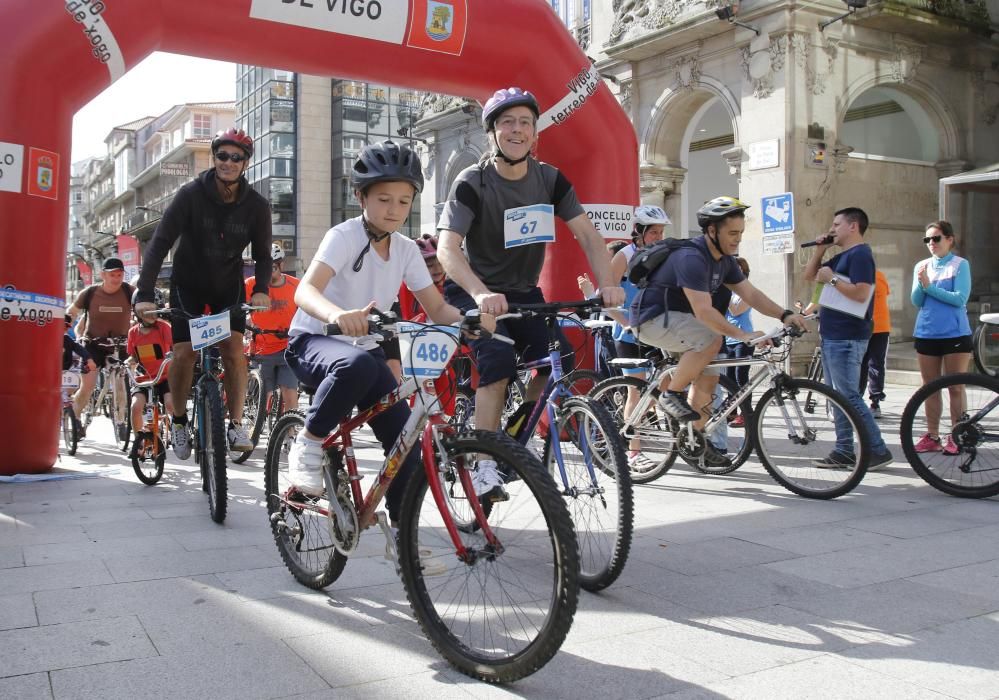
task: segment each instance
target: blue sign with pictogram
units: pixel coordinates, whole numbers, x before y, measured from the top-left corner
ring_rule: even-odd
[[[795,227],[794,220],[793,193],[784,193],[762,198],[762,207],[763,235],[793,232]]]

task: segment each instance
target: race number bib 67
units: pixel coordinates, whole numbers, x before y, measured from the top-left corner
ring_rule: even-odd
[[[199,317],[189,320],[189,324],[192,347],[193,351],[198,351],[231,336],[230,317],[229,310],[218,314]]]
[[[530,206],[507,209],[504,213],[504,245],[507,249],[527,244],[555,242],[554,206],[550,204],[539,204]]]

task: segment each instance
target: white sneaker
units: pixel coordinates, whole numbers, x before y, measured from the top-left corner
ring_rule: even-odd
[[[486,499],[494,501],[504,501],[510,497],[504,488],[504,482],[498,471],[498,464],[493,460],[484,459],[478,461],[476,468],[471,474],[475,493],[481,500]]]
[[[191,452],[191,435],[187,425],[180,425],[172,422],[171,429],[171,441],[174,453],[178,459],[183,460],[189,459]]]
[[[230,424],[227,434],[230,450],[240,452],[244,452],[255,449],[253,443],[244,428],[240,425]]]
[[[321,496],[324,490],[322,470],[323,451],[321,442],[307,439],[304,430],[299,432],[289,452],[289,478],[292,484],[300,491],[311,496]]]

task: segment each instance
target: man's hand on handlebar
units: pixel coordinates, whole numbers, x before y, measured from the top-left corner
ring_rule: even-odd
[[[362,309],[345,310],[330,314],[327,321],[338,325],[342,335],[354,337],[361,337],[369,334],[369,327],[368,318],[375,306],[376,301],[371,301],[367,306]]]
[[[497,316],[508,312],[508,303],[504,294],[488,292],[490,293],[475,295],[474,300],[482,313]]]
[[[604,307],[619,307],[625,302],[625,294],[623,289],[619,286],[612,287],[606,287],[599,290]]]
[[[782,323],[786,326],[792,325],[803,331],[808,331],[807,327],[805,323],[805,319],[803,315],[799,313],[795,313],[785,317]]]

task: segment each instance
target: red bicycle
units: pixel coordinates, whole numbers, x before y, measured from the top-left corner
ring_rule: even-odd
[[[397,332],[402,348],[405,382],[374,405],[342,423],[323,441],[325,495],[315,499],[296,490],[288,480],[288,453],[298,432],[304,428],[304,415],[294,410],[278,420],[269,442],[265,476],[266,501],[272,529],[282,559],[299,583],[318,590],[336,581],[363,532],[377,522],[387,539],[387,555],[395,560],[416,619],[436,649],[461,673],[494,683],[517,680],[538,670],[557,652],[570,627],[576,609],[579,584],[579,554],[572,523],[562,498],[534,455],[504,434],[481,431],[458,432],[442,415],[439,397],[431,391],[433,382],[455,358],[459,328],[410,322],[394,324],[371,318],[371,331],[388,338]],[[412,414],[364,496],[351,433],[393,405],[415,395]],[[397,537],[378,508],[391,482],[418,441],[424,470],[413,475],[404,493]],[[510,500],[484,505],[476,498],[470,473],[479,459],[491,459],[518,478],[506,485]],[[477,311],[468,313],[461,329],[482,334]],[[327,334],[339,333],[334,324],[328,325]]]

